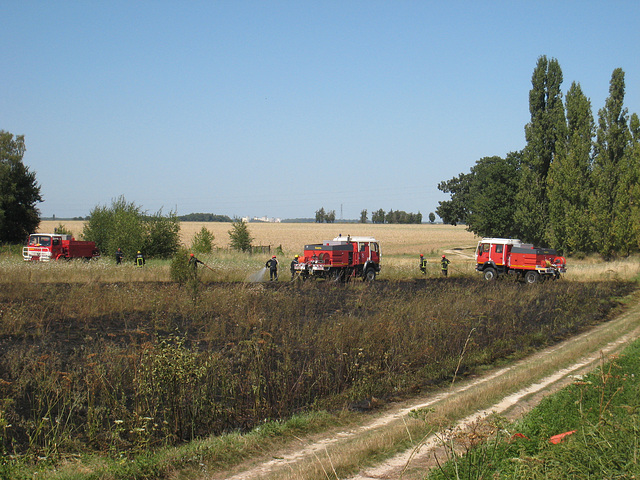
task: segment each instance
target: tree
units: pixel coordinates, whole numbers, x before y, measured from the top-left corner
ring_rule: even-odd
[[[393,224],[398,223],[397,219],[398,215],[396,211],[395,213],[392,208],[386,215],[383,223]]]
[[[445,224],[450,224],[454,226],[460,223],[466,224],[469,207],[469,190],[473,174],[462,174],[447,181],[443,181],[438,184],[438,189],[445,193],[450,193],[450,200],[439,202],[439,206],[436,208],[436,212]]]
[[[567,253],[592,251],[592,245],[589,220],[589,198],[591,194],[591,161],[592,141],[595,127],[589,99],[585,97],[579,84],[574,81],[566,95],[566,113],[568,133],[565,148],[560,150],[554,162],[551,164],[547,178],[547,190],[549,202],[549,228],[547,233],[550,244]]]
[[[367,217],[368,213],[366,209],[364,209],[361,211],[360,218],[360,223],[367,223]]]
[[[432,212],[430,212],[428,217],[429,219],[429,221],[432,225],[435,222],[436,218],[435,214]]]
[[[566,123],[561,88],[563,78],[561,69],[556,59],[547,60],[546,56],[541,56],[532,75],[532,88],[529,94],[529,105],[531,120],[525,127],[525,136],[527,143],[523,151],[522,167],[518,192],[516,198],[515,222],[518,227],[518,235],[522,240],[541,245],[547,237],[548,203],[546,188],[548,171],[557,154],[557,148],[563,147],[566,136]]]
[[[142,209],[133,202],[127,202],[124,195],[112,200],[111,205],[96,206],[91,210],[89,218],[83,229],[82,237],[86,240],[95,242],[98,249],[105,255],[112,256],[119,247],[128,256],[132,258],[136,251],[142,250],[144,245],[144,238],[142,224]]]
[[[166,216],[162,214],[162,209],[151,216],[147,216],[143,219],[144,235],[143,251],[150,257],[168,258],[173,256],[177,252],[179,244],[179,238],[180,224],[175,212],[171,212]]]
[[[251,250],[251,243],[253,239],[250,234],[247,223],[244,220],[236,218],[232,223],[232,229],[228,231],[230,239],[230,247],[236,250],[246,252]]]
[[[315,222],[318,223],[323,223],[325,220],[326,214],[323,206],[322,208],[316,211],[315,214]]]
[[[21,243],[32,233],[36,230],[40,222],[39,213],[36,204],[43,201],[40,192],[41,187],[37,183],[35,175],[23,162],[23,157],[26,150],[24,140],[24,135],[15,136],[8,132],[0,130],[0,242],[15,243]]]
[[[179,222],[176,215],[172,211],[168,216],[164,216],[161,210],[155,214],[150,216],[143,212],[140,206],[126,200],[123,195],[112,201],[110,206],[96,206],[90,213],[90,217],[84,227],[82,236],[85,240],[94,241],[103,255],[113,256],[119,247],[127,256],[131,257],[138,251],[143,251],[148,257],[170,258],[177,250],[179,245]]]
[[[512,152],[504,159],[498,156],[485,157],[477,161],[468,174],[462,174],[448,181],[439,183],[438,189],[451,193],[451,200],[440,202],[436,211],[445,223],[454,224],[463,223],[467,225],[467,229],[481,236],[497,237],[501,236],[510,237],[516,235],[517,229],[514,220],[515,205],[513,200],[518,190],[521,159],[521,152]]]
[[[215,236],[207,228],[203,226],[199,232],[195,234],[192,240],[192,244],[191,249],[196,253],[211,253]]]
[[[605,102],[605,107],[598,111],[598,125],[594,147],[593,184],[593,194],[590,202],[592,215],[591,221],[594,241],[598,252],[608,258],[617,251],[628,252],[633,235],[631,231],[630,206],[629,192],[633,186],[636,173],[633,168],[630,145],[631,135],[628,125],[629,119],[627,109],[623,107],[625,91],[624,72],[619,68],[612,73],[608,97]]]
[[[385,221],[385,212],[382,208],[372,213],[372,223],[382,223],[382,225]]]
[[[637,181],[630,191],[630,197],[631,209],[630,213],[632,221],[633,235],[636,242],[636,248],[640,248],[640,181]],[[636,178],[640,179],[640,120],[637,114],[633,113],[631,117],[630,122],[630,130],[632,138],[631,156],[634,169],[636,173]]]
[[[336,215],[335,210],[330,210],[325,216],[325,221],[328,223],[334,223]]]

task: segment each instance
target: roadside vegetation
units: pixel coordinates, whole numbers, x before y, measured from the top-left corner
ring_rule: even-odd
[[[559,480],[569,478],[640,478],[640,407],[638,403],[640,396],[640,341],[636,341],[616,357],[601,365],[597,371],[575,380],[573,384],[556,394],[545,399],[524,418],[512,424],[498,418],[487,418],[479,428],[459,435],[454,431],[441,437],[449,452],[450,460],[432,471],[428,478],[432,480],[442,479],[475,478],[509,479],[515,478]]]

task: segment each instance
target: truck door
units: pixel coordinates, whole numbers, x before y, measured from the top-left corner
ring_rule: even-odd
[[[477,253],[476,251],[477,258],[477,262],[478,264],[482,264],[486,263],[489,259],[489,254],[490,244],[486,243],[480,243],[478,246]]]

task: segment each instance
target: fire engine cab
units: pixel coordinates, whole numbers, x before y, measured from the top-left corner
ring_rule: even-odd
[[[23,246],[23,259],[26,261],[46,261],[62,259],[83,258],[88,260],[94,258],[99,257],[100,253],[96,247],[95,242],[75,240],[71,235],[65,234],[60,234],[39,233],[30,235],[27,246]]]
[[[347,281],[353,277],[360,277],[364,280],[369,281],[375,280],[376,276],[380,271],[380,250],[378,242],[373,237],[339,236],[332,240],[317,244],[305,245],[303,255],[299,257],[298,262],[294,267],[304,280],[312,276],[312,277],[331,279],[337,281]]]
[[[518,239],[492,238],[484,238],[479,241],[476,253],[476,270],[483,273],[484,278],[489,281],[493,280],[499,275],[508,273],[518,275],[528,283],[535,283],[549,278],[554,280],[560,278],[560,274],[566,272],[566,261],[564,257],[558,256],[555,250],[535,247],[531,244],[524,244]]]

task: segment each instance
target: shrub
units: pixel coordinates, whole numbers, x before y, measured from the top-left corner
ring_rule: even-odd
[[[174,255],[173,255],[170,266],[170,276],[171,280],[180,284],[181,285],[185,283],[190,277],[189,273],[188,258],[188,252],[184,247],[180,247]]]

